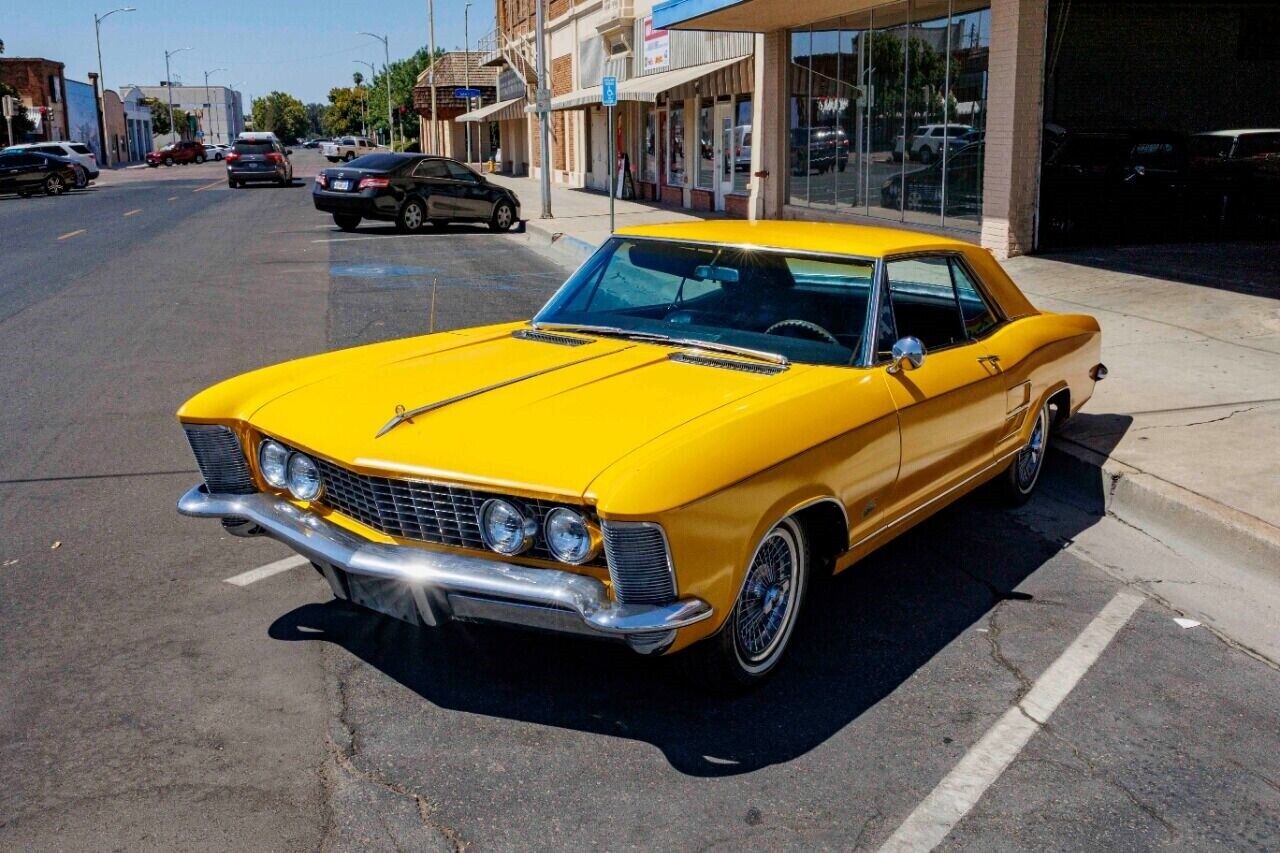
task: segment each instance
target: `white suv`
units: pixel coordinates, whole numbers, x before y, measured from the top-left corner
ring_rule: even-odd
[[[972,131],[973,126],[957,124],[928,124],[919,126],[909,137],[909,141],[906,145],[900,135],[897,139],[893,156],[894,161],[902,161],[905,152],[909,159],[929,164],[936,157],[941,155],[944,145],[948,147],[956,147],[961,136]]]
[[[5,149],[7,151],[30,151],[43,153],[66,158],[76,161],[85,169],[89,180],[97,179],[100,173],[95,154],[83,143],[71,141],[55,141],[15,145]]]

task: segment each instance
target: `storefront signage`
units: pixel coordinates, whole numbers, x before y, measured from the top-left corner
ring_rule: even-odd
[[[670,66],[670,35],[668,29],[654,30],[652,16],[644,18],[644,68],[645,72],[660,70]]]

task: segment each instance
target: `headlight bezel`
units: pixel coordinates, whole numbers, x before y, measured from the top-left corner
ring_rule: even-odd
[[[513,557],[527,552],[534,546],[538,529],[537,522],[527,508],[517,500],[503,497],[494,497],[484,501],[477,512],[477,518],[481,538],[487,548],[503,556]],[[489,522],[490,512],[504,506],[515,516],[520,519],[519,530],[520,538],[513,548],[499,547],[499,543],[490,535]]]
[[[542,530],[544,543],[548,552],[558,561],[570,565],[580,566],[590,562],[600,555],[603,542],[603,537],[598,525],[594,524],[587,514],[566,506],[557,506],[548,511],[543,521]],[[570,523],[579,525],[582,529],[582,541],[586,545],[576,557],[577,552],[562,553],[557,547],[552,532],[552,526],[558,518],[570,517]]]
[[[257,455],[258,470],[266,484],[272,488],[288,490],[288,465],[291,451],[281,443],[271,438],[265,438],[259,443]],[[269,449],[278,449],[283,455],[280,465],[281,476],[278,481],[272,478],[268,466],[264,460],[265,453]]]
[[[289,456],[287,465],[288,477],[288,491],[297,500],[311,502],[320,498],[324,490],[324,484],[319,467],[311,457],[304,453],[294,451]],[[294,468],[295,464],[302,465],[309,465],[314,476],[314,488],[305,490],[296,486]]]

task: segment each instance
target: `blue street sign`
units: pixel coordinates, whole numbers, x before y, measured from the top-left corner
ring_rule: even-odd
[[[458,98],[473,98],[481,96],[481,90],[474,88],[455,88],[454,92],[454,96]]]
[[[617,83],[617,78],[613,76],[602,77],[602,104],[607,107],[612,107],[616,106],[618,102]]]

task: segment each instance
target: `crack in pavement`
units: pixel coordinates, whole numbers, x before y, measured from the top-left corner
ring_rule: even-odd
[[[1204,425],[1222,422],[1230,419],[1236,415],[1251,412],[1264,407],[1260,405],[1256,405],[1241,409],[1235,409],[1224,416],[1207,420],[1176,424],[1169,424],[1151,425],[1135,428],[1131,431],[1136,432],[1148,430],[1190,427],[1200,425]]]

